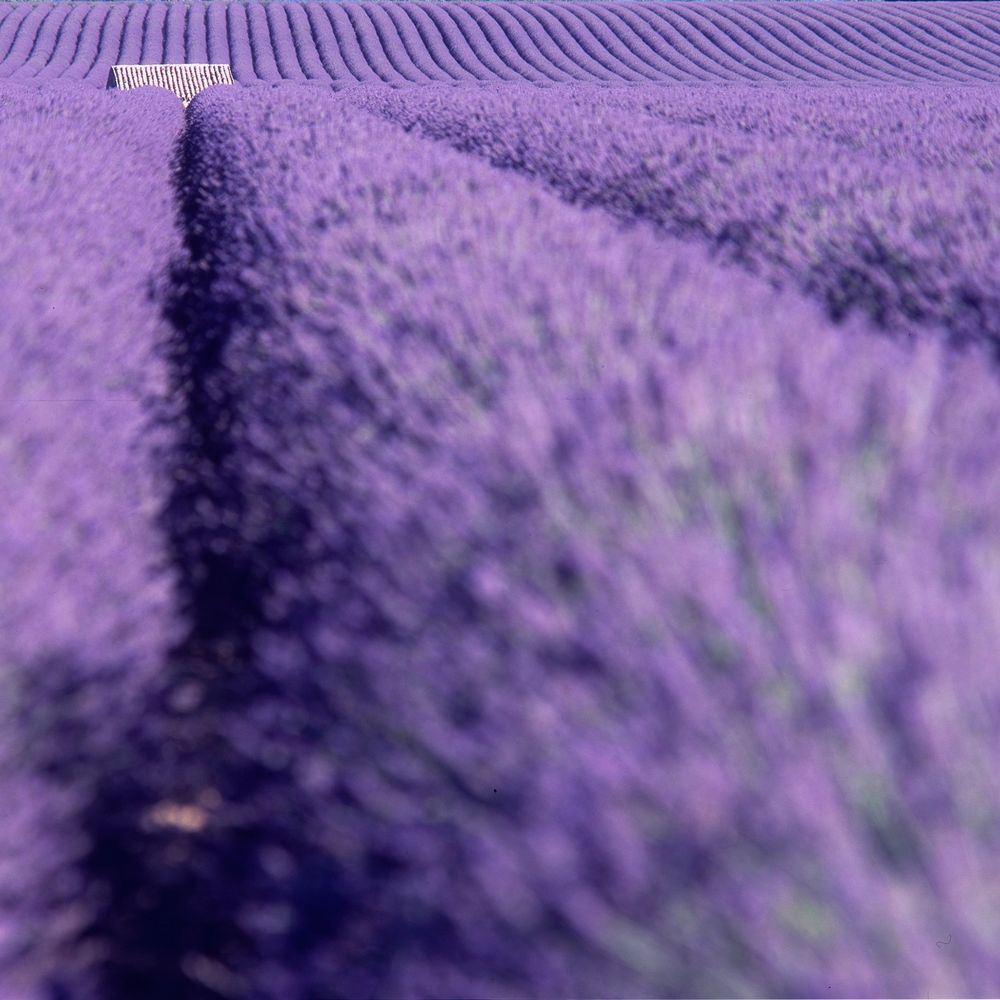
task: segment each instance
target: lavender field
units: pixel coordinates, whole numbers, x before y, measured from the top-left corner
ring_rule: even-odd
[[[1000,74],[1000,10],[995,2],[883,2],[879,0],[776,0],[770,3],[573,0],[444,0],[309,2],[214,0],[51,2],[0,2],[0,78],[45,81],[68,79],[103,87],[112,63],[229,62],[237,82],[406,83],[521,81],[542,84],[573,82],[884,82],[888,81],[993,82]]]
[[[996,996],[1000,990],[1000,126],[1000,7],[990,3],[459,2],[213,3],[1,3],[0,15],[0,1000]],[[207,87],[186,107],[165,89],[104,90],[111,64],[229,61],[236,85]]]

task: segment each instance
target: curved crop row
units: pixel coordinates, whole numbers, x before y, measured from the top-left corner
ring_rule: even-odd
[[[177,630],[172,607],[172,578],[157,522],[164,485],[159,404],[170,392],[161,352],[169,335],[161,317],[164,270],[178,248],[169,163],[184,120],[176,99],[157,92],[124,97],[68,88],[46,93],[5,83],[0,92],[0,392],[0,739],[0,989],[5,996],[55,995],[60,977],[73,978],[84,953],[79,943],[102,918],[100,886],[88,885],[82,867],[95,846],[82,819],[104,774],[130,762],[127,732]]]
[[[218,2],[184,3],[0,4],[0,75],[23,78],[69,76],[103,86],[112,62],[231,62],[236,81],[245,83],[289,81],[418,83],[515,80],[539,82],[852,81],[991,81],[1000,77],[1000,15],[991,3],[843,3],[795,4],[723,3],[563,3],[559,2],[343,3]]]
[[[835,143],[843,151],[905,167],[915,172],[975,169],[990,174],[1000,169],[1000,130],[992,126],[996,91],[992,86],[942,87],[887,87],[874,90],[852,87],[796,88],[793,101],[771,87],[694,87],[672,87],[667,101],[660,90],[609,90],[602,98],[609,107],[618,106],[625,118],[640,112],[675,126],[701,126],[767,140],[783,140],[807,137],[822,151],[821,142]],[[928,184],[940,181],[940,174],[928,173]]]
[[[194,810],[184,849],[197,860],[187,898],[163,890],[164,855],[144,857],[144,933],[130,936],[134,996],[183,968],[189,996],[214,995],[205,983],[260,996],[914,995],[924,990],[989,995],[1000,981],[996,771],[997,516],[999,406],[992,372],[973,354],[952,358],[932,336],[905,347],[853,323],[834,328],[812,305],[712,263],[694,250],[565,204],[530,183],[398,130],[315,88],[249,91],[216,88],[191,103],[184,172],[192,260],[185,308],[200,317],[202,399],[225,442],[188,470],[217,501],[207,574],[236,585],[229,648],[204,696],[216,742],[214,799]],[[160,917],[228,932],[200,938],[198,962],[164,950]],[[136,781],[159,782],[152,765]]]
[[[672,89],[669,103],[660,88],[610,88],[581,85],[556,91],[527,87],[481,88],[357,89],[355,100],[406,127],[548,183],[570,202],[604,207],[625,220],[650,222],[671,234],[696,236],[766,277],[795,285],[820,298],[836,319],[857,308],[891,330],[918,324],[944,327],[957,343],[978,342],[1000,349],[1000,312],[995,263],[1000,253],[1000,180],[993,161],[1000,135],[992,120],[992,92],[975,88],[937,88],[871,91],[836,88],[803,95],[800,90],[735,88]]]

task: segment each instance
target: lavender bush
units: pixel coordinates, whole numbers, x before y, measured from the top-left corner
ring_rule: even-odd
[[[998,401],[994,374],[978,352],[950,356],[934,331],[897,344],[856,321],[834,327],[817,308],[650,231],[626,232],[602,214],[566,205],[529,182],[403,132],[311,87],[276,91],[207,90],[191,104],[182,178],[191,257],[172,315],[190,335],[189,398],[197,401],[202,445],[173,511],[188,578],[202,596],[189,653],[213,651],[202,747],[215,755],[189,783],[201,803],[173,844],[196,860],[187,901],[165,893],[133,908],[132,960],[176,958],[191,990],[252,996],[911,995],[924,991],[990,995],[1000,981],[995,788],[996,722]],[[199,955],[164,953],[156,913],[180,913],[208,929]],[[162,855],[141,858],[143,885],[163,886]],[[221,620],[204,609],[227,593]]]
[[[0,828],[0,976],[3,996],[27,996],[57,969],[68,974],[83,957],[75,938],[93,916],[96,903],[76,865],[91,847],[79,819],[98,776],[96,760],[124,750],[119,744],[126,723],[176,631],[171,604],[171,576],[156,520],[164,484],[155,459],[166,433],[155,426],[156,401],[167,394],[167,370],[159,354],[169,333],[161,317],[163,281],[169,257],[179,251],[169,168],[183,119],[177,100],[158,91],[123,98],[68,87],[46,92],[6,84],[0,91],[0,348],[0,551],[3,563],[0,603],[0,792],[5,807]]]

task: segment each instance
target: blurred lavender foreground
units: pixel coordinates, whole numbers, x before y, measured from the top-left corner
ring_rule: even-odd
[[[162,357],[172,330],[163,317],[167,264],[182,246],[176,226],[171,162],[184,120],[178,101],[167,93],[146,91],[129,99],[85,89],[33,90],[6,83],[0,91],[0,356],[0,714],[0,996],[29,996],[57,970],[63,976],[88,963],[89,949],[82,943],[100,920],[101,887],[89,884],[85,870],[102,844],[88,838],[84,817],[102,780],[136,762],[124,737],[180,628],[171,601],[173,575],[157,520],[166,484],[164,458],[170,447],[168,369]]]
[[[242,529],[231,538],[241,560],[256,525],[275,533],[252,543],[270,570],[250,659],[275,690],[309,694],[232,718],[232,740],[283,768],[282,789],[296,809],[252,812],[269,828],[262,840],[300,839],[284,871],[287,922],[246,923],[258,956],[289,948],[273,995],[676,995],[987,992],[998,982],[995,721],[998,396],[995,377],[978,355],[947,356],[936,333],[900,345],[857,326],[832,327],[814,308],[709,263],[689,246],[617,229],[611,220],[561,204],[536,186],[390,128],[323,94],[207,92],[191,106],[187,186],[205,304],[223,302],[220,363],[233,383],[233,464],[242,470]],[[294,895],[305,870],[313,917]]]
[[[21,1000],[434,997],[989,996],[1000,993],[1000,674],[1000,392],[996,367],[993,87],[813,88],[477,85],[469,88],[296,85],[208,88],[186,110],[167,93],[102,94],[75,82],[0,88],[0,285],[3,295],[0,425],[0,708],[0,997]]]

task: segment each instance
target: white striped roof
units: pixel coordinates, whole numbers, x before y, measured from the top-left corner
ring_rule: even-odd
[[[197,93],[206,87],[215,84],[234,84],[229,63],[176,64],[119,64],[111,67],[107,83],[108,88],[125,90],[143,86],[158,86],[172,91],[181,99],[185,107]]]

